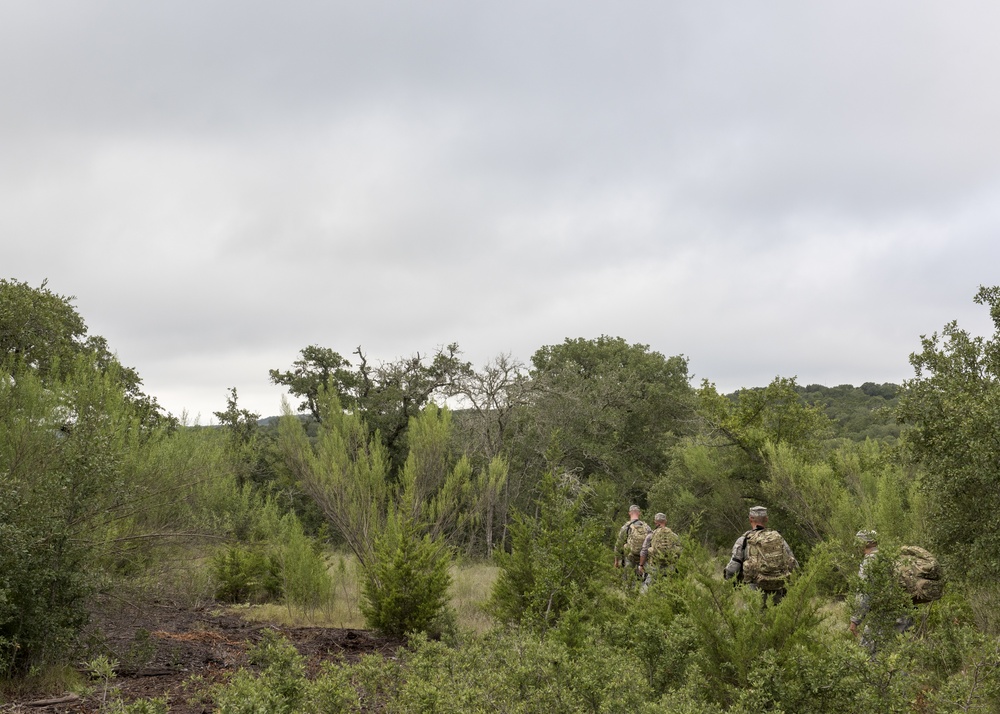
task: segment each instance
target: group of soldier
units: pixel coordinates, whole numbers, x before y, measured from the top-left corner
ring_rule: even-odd
[[[629,507],[629,521],[620,528],[615,548],[616,557],[615,568],[627,568],[629,572],[634,572],[644,592],[657,576],[674,567],[681,551],[681,539],[666,524],[666,514],[658,513],[654,516],[655,530],[641,520],[641,509],[637,504]]]
[[[785,581],[798,564],[790,547],[777,531],[768,528],[768,514],[765,506],[753,506],[749,512],[749,529],[734,542],[731,559],[724,569],[723,576],[727,579],[733,578],[762,593],[765,605],[769,602],[776,604],[785,596]],[[625,568],[627,573],[634,573],[644,591],[655,578],[674,568],[681,549],[681,540],[666,524],[665,513],[657,513],[654,518],[656,528],[651,528],[641,520],[641,507],[633,504],[629,509],[629,520],[620,529],[615,547],[616,567]]]
[[[730,560],[724,568],[723,577],[760,592],[765,607],[769,604],[777,605],[785,595],[787,579],[799,565],[790,547],[777,530],[769,528],[767,507],[757,505],[749,509],[749,529],[737,538],[733,546]],[[666,514],[658,513],[653,517],[656,527],[652,528],[641,520],[641,507],[632,504],[629,509],[629,520],[620,528],[615,547],[615,567],[624,569],[626,582],[638,582],[644,593],[652,581],[674,569],[681,550],[681,540],[666,524]],[[862,586],[850,622],[850,629],[870,650],[875,646],[867,627],[862,634],[858,628],[869,611],[869,598]],[[863,586],[872,560],[878,552],[877,534],[873,531],[860,531],[856,537],[865,550],[859,574]],[[913,619],[905,617],[896,622],[896,632],[903,632],[913,624]]]

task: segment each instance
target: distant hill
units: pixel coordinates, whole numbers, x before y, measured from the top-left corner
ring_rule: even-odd
[[[879,384],[867,382],[858,387],[847,384],[831,387],[815,384],[797,387],[798,392],[806,403],[821,407],[834,424],[834,437],[862,441],[868,438],[885,441],[895,441],[899,436],[901,428],[892,416],[902,386],[890,383]],[[275,415],[258,419],[260,427],[276,427],[280,416]],[[297,415],[304,421],[312,420],[306,415]],[[727,396],[736,398],[735,393]],[[456,414],[463,412],[457,409]]]
[[[862,442],[867,438],[886,441],[895,441],[900,435],[901,427],[894,419],[893,414],[902,386],[890,383],[876,384],[872,382],[867,382],[858,387],[846,384],[832,387],[814,384],[797,388],[803,399],[809,404],[821,407],[834,423],[836,431],[834,436]]]

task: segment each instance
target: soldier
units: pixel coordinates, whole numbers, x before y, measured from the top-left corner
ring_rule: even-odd
[[[877,531],[871,530],[863,530],[856,533],[856,538],[863,548],[863,557],[859,569],[860,586],[854,610],[850,620],[849,629],[854,636],[859,636],[859,626],[871,610],[872,588],[878,588],[878,584],[872,584],[869,577],[879,552]],[[903,612],[893,621],[894,611],[883,629],[877,626],[874,631],[867,624],[861,634],[861,644],[874,655],[880,642],[884,641],[892,623],[892,629],[901,634],[913,626],[914,620],[910,613]],[[895,573],[890,577],[895,580]]]
[[[643,579],[643,593],[647,589],[654,579],[662,575],[674,566],[681,550],[681,540],[666,524],[666,515],[662,513],[657,513],[654,518],[656,528],[646,536],[640,554],[638,573]]]
[[[641,520],[641,508],[634,504],[629,507],[629,521],[622,526],[617,537],[615,547],[615,568],[626,566],[632,573],[636,573],[639,565],[640,550],[645,539],[652,529]]]
[[[765,607],[769,598],[776,606],[786,594],[785,583],[792,570],[797,567],[797,562],[789,546],[777,531],[767,528],[768,516],[766,507],[754,506],[749,511],[750,530],[737,539],[733,547],[731,560],[724,569],[724,579],[735,578],[737,582],[744,582],[751,588],[762,592]]]

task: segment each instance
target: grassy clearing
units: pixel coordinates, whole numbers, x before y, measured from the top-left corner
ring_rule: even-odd
[[[468,563],[452,566],[451,573],[453,580],[450,592],[453,606],[457,613],[460,628],[483,632],[491,626],[493,622],[483,609],[498,574],[498,567],[485,563]]]
[[[236,607],[242,616],[254,621],[269,622],[288,627],[309,626],[363,629],[366,625],[360,609],[361,591],[361,571],[354,556],[335,552],[329,559],[329,572],[334,584],[333,595],[329,601],[314,609],[306,609],[279,604],[245,605]],[[465,563],[452,565],[451,602],[456,611],[459,627],[483,633],[493,623],[483,609],[499,570],[487,563]]]

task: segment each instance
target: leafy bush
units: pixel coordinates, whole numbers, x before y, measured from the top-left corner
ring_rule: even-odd
[[[121,391],[112,378],[96,373],[92,365],[82,358],[59,383],[44,383],[32,372],[15,373],[0,364],[0,543],[0,674],[22,672],[32,666],[57,661],[66,654],[79,627],[86,621],[85,600],[101,570],[115,561],[107,555],[119,549],[129,520],[125,511],[136,491],[129,463],[143,446],[137,433],[137,425]]]
[[[260,674],[255,676],[250,670],[241,670],[224,686],[215,687],[212,691],[219,714],[283,714],[300,710],[300,706],[305,697],[307,687],[304,658],[299,654],[293,645],[276,633],[265,630],[261,641],[249,652],[249,661],[261,669]]]

